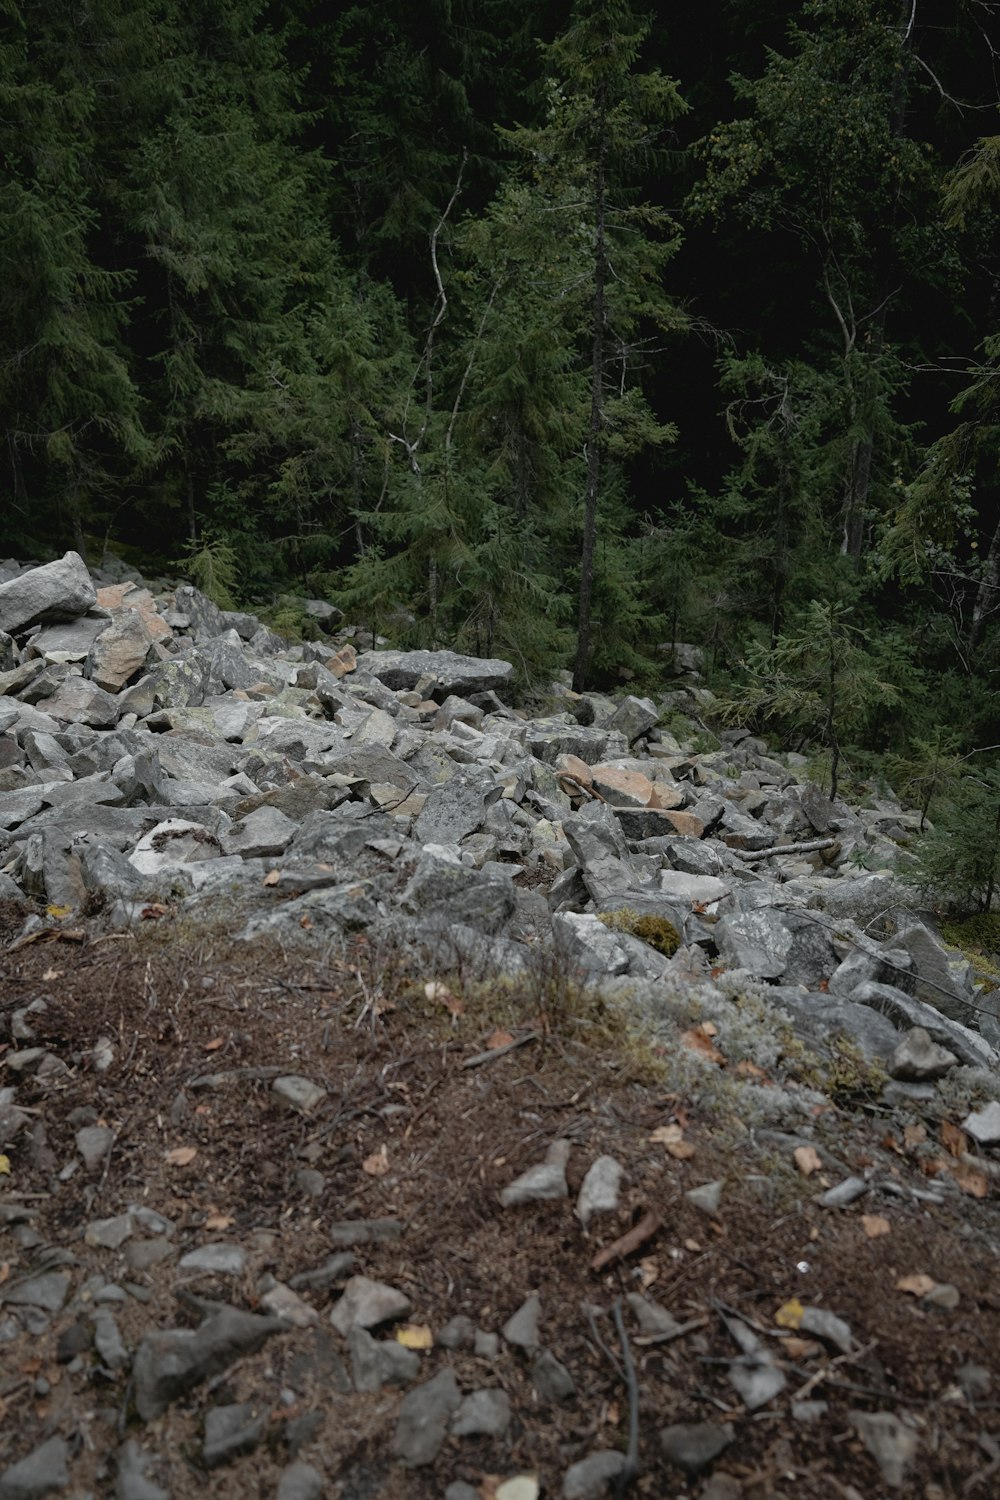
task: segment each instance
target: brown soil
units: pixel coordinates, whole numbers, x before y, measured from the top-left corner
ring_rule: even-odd
[[[542,975],[534,987],[428,999],[402,954],[376,952],[361,938],[347,951],[232,943],[218,913],[209,927],[155,912],[135,935],[102,932],[97,922],[17,940],[23,913],[8,908],[0,927],[0,1087],[14,1080],[4,1066],[10,1014],[41,996],[48,1002],[34,1035],[67,1069],[58,1077],[19,1083],[17,1104],[37,1111],[35,1127],[6,1145],[12,1172],[0,1180],[0,1204],[30,1210],[37,1246],[0,1219],[0,1279],[16,1282],[54,1245],[75,1256],[74,1292],[92,1271],[137,1288],[117,1318],[130,1350],[148,1328],[197,1323],[189,1293],[253,1308],[264,1270],[286,1281],[329,1257],[332,1221],[394,1217],[406,1224],[399,1242],[359,1248],[355,1269],[408,1292],[415,1322],[438,1331],[458,1312],[497,1331],[532,1291],[541,1295],[543,1339],[574,1376],[576,1397],[554,1408],[539,1405],[522,1355],[504,1344],[495,1365],[436,1346],[423,1355],[427,1379],[450,1361],[464,1391],[502,1385],[516,1416],[504,1439],[449,1439],[431,1467],[408,1472],[389,1456],[400,1392],[354,1395],[345,1371],[346,1350],[326,1319],[340,1288],[304,1294],[320,1312],[318,1327],[285,1334],[144,1429],[130,1406],[126,1379],[109,1376],[91,1350],[79,1369],[58,1363],[56,1343],[76,1313],[56,1314],[47,1333],[0,1345],[0,1411],[11,1462],[57,1431],[74,1444],[72,1493],[112,1494],[114,1449],[129,1435],[158,1456],[150,1475],[177,1499],[271,1495],[310,1414],[315,1426],[298,1455],[319,1467],[338,1500],[422,1500],[461,1478],[491,1497],[497,1479],[534,1471],[546,1496],[559,1495],[567,1466],[595,1449],[626,1446],[629,1394],[608,1353],[620,1353],[608,1309],[627,1292],[643,1289],[693,1330],[672,1343],[642,1344],[628,1319],[639,1393],[639,1474],[629,1493],[649,1497],[700,1495],[707,1478],[687,1479],[663,1459],[657,1432],[671,1422],[731,1420],[737,1437],[714,1468],[736,1479],[746,1500],[881,1496],[891,1493],[849,1420],[851,1410],[895,1412],[919,1434],[920,1458],[897,1493],[935,1500],[998,1494],[1000,1321],[995,1185],[984,1200],[953,1189],[942,1206],[882,1195],[837,1212],[818,1207],[818,1178],[798,1175],[786,1147],[740,1144],[671,1083],[671,1059],[631,1047],[593,1012],[581,1018],[565,976]],[[585,1235],[568,1200],[501,1210],[497,1193],[560,1136],[571,1139],[570,1194],[598,1154],[612,1154],[627,1170],[619,1214],[597,1216]],[[892,1118],[862,1093],[827,1109],[818,1126],[823,1145],[852,1173],[876,1165],[904,1189],[932,1184]],[[82,1229],[139,1202],[175,1220],[177,1255],[144,1274],[126,1272],[120,1253],[86,1247]],[[201,1467],[201,1427],[207,1405],[248,1398],[266,1402],[273,1412],[266,1441],[252,1454],[207,1475]],[[736,1348],[721,1313],[742,1317],[781,1359],[788,1388],[763,1409],[747,1414],[727,1376]],[[846,1357],[803,1336],[784,1338],[774,1315],[793,1296],[847,1320],[859,1351]],[[175,1264],[182,1252],[215,1239],[244,1245],[250,1267],[243,1285],[186,1277]],[[269,1088],[275,1072],[303,1073],[328,1091],[309,1119],[279,1108]],[[659,1232],[633,1253],[594,1273],[592,1258],[650,1210],[662,1220]],[[104,1169],[88,1174],[75,1152],[75,1131],[90,1120],[110,1125],[116,1142]],[[919,1271],[959,1289],[957,1309],[936,1309],[895,1288],[900,1277]],[[683,1196],[689,1188],[721,1176],[727,1183],[717,1218],[707,1217]],[[533,1039],[480,1066],[462,1067],[500,1028]],[[956,1386],[956,1371],[968,1362],[988,1368],[995,1388],[974,1402]],[[675,1160],[651,1134],[677,1122],[692,1156]],[[814,1421],[796,1420],[790,1406],[801,1389],[828,1406]],[[309,1196],[296,1175],[309,1166],[324,1175],[321,1196]],[[884,1214],[891,1232],[869,1239],[861,1214]],[[102,1036],[114,1046],[111,1066],[99,1072],[92,1048]],[[188,1165],[171,1165],[168,1152],[196,1147]],[[604,1310],[590,1322],[581,1304]]]

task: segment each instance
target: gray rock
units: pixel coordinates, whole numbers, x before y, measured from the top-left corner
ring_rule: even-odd
[[[722,1180],[714,1180],[696,1187],[685,1192],[684,1196],[694,1206],[710,1216],[714,1216],[718,1211],[721,1201],[724,1184]]]
[[[891,984],[909,994],[915,993],[916,977],[912,958],[905,949],[878,949],[858,946],[852,949],[830,976],[828,991],[850,997],[859,984],[870,982]]]
[[[981,1110],[970,1113],[962,1123],[962,1128],[966,1131],[981,1145],[994,1145],[1000,1142],[1000,1104],[994,1099]]]
[[[732,1424],[706,1421],[698,1423],[675,1424],[661,1429],[659,1436],[664,1455],[687,1474],[693,1476],[703,1473],[734,1440],[735,1432]]]
[[[321,1500],[327,1490],[323,1477],[315,1467],[303,1461],[296,1461],[284,1470],[278,1485],[276,1500]]]
[[[923,1027],[914,1027],[899,1041],[888,1063],[888,1072],[892,1078],[909,1081],[934,1080],[940,1078],[957,1065],[958,1060],[952,1052],[934,1042]]]
[[[277,1101],[286,1107],[304,1115],[310,1115],[328,1094],[323,1087],[304,1077],[297,1075],[285,1075],[273,1080],[270,1091]]]
[[[204,1380],[226,1369],[236,1360],[256,1351],[275,1333],[287,1331],[287,1325],[279,1319],[263,1317],[228,1307],[212,1313],[197,1329],[171,1329],[147,1333],[139,1344],[133,1364],[134,1399],[139,1416],[149,1422],[164,1412],[172,1401]]]
[[[129,1361],[129,1355],[120,1331],[112,1314],[105,1308],[97,1308],[93,1314],[94,1332],[94,1345],[105,1366],[112,1371],[117,1371],[125,1368]]]
[[[923,1027],[933,1040],[953,1052],[965,1066],[995,1068],[1000,1064],[1000,1058],[992,1046],[980,1036],[935,1008],[889,985],[866,983],[857,988],[851,997],[854,1002],[871,1007],[887,1017],[899,1028]]]
[[[220,1466],[243,1454],[250,1452],[260,1443],[267,1426],[268,1412],[251,1403],[237,1403],[210,1408],[205,1417],[202,1461],[209,1470]]]
[[[867,1183],[862,1179],[855,1176],[850,1176],[832,1187],[822,1194],[818,1200],[823,1207],[846,1207],[868,1192],[869,1188]]]
[[[93,1171],[103,1167],[108,1153],[114,1144],[115,1134],[109,1127],[100,1125],[85,1126],[76,1132],[75,1142],[88,1170]]]
[[[117,1249],[134,1234],[135,1225],[131,1212],[108,1219],[91,1221],[87,1226],[84,1235],[84,1240],[87,1245],[109,1249]]]
[[[343,1294],[331,1312],[330,1323],[345,1338],[353,1328],[369,1329],[406,1317],[411,1309],[410,1299],[403,1293],[390,1285],[372,1280],[364,1276],[354,1276],[346,1283]]]
[[[419,1376],[421,1365],[420,1355],[416,1350],[408,1349],[394,1340],[378,1341],[362,1327],[356,1326],[350,1329],[347,1336],[352,1366],[352,1376],[356,1390],[360,1392],[377,1392],[386,1386],[404,1387],[411,1384]]]
[[[221,610],[205,595],[193,585],[184,585],[177,589],[174,598],[174,607],[177,612],[187,617],[189,623],[187,627],[196,641],[206,640],[224,633],[226,629],[226,623]]]
[[[462,1313],[451,1318],[436,1335],[436,1343],[442,1347],[454,1350],[474,1347],[476,1327],[472,1319]]]
[[[516,911],[516,898],[512,881],[494,878],[490,875],[450,861],[428,852],[422,855],[399,900],[403,911],[423,917],[437,917],[449,924],[458,922],[488,934],[500,933]]]
[[[117,723],[121,712],[119,700],[94,683],[80,676],[69,676],[62,682],[55,693],[44,700],[45,712],[53,718],[72,724],[84,725],[99,729],[110,729]]]
[[[509,1427],[511,1419],[511,1406],[509,1396],[501,1389],[482,1389],[471,1393],[462,1400],[451,1419],[451,1432],[454,1437],[481,1436],[501,1437]]]
[[[598,1450],[573,1464],[564,1475],[562,1489],[563,1500],[597,1500],[611,1493],[626,1466],[626,1455],[616,1450]]]
[[[179,1269],[190,1273],[235,1276],[242,1275],[246,1267],[246,1250],[237,1244],[211,1243],[197,1248],[182,1256],[179,1262]]]
[[[602,1155],[596,1159],[586,1174],[578,1196],[576,1211],[584,1227],[588,1225],[590,1219],[595,1212],[614,1212],[619,1204],[623,1168],[612,1156]]]
[[[502,1206],[509,1207],[527,1202],[552,1200],[568,1197],[566,1168],[571,1151],[571,1143],[567,1140],[557,1139],[549,1147],[543,1162],[527,1170],[501,1191],[500,1200]]]
[[[134,1440],[128,1440],[119,1450],[117,1456],[117,1477],[116,1490],[117,1500],[170,1500],[169,1492],[147,1478],[146,1470],[154,1460],[152,1456],[145,1453]]]
[[[732,1360],[729,1371],[729,1378],[748,1411],[755,1411],[765,1405],[786,1388],[787,1380],[770,1351],[762,1347]]]
[[[508,1343],[534,1353],[539,1347],[539,1325],[541,1314],[541,1303],[538,1294],[532,1294],[511,1317],[502,1328],[502,1336]]]
[[[298,825],[277,807],[261,806],[236,823],[222,835],[221,846],[226,855],[238,854],[245,858],[274,857],[284,853],[298,829]]]
[[[576,1393],[576,1386],[570,1373],[550,1349],[541,1349],[532,1363],[532,1382],[539,1397],[544,1403],[553,1404],[572,1398]]]
[[[593,914],[557,910],[552,917],[552,930],[557,946],[568,964],[602,975],[615,975],[629,972],[631,957],[621,933],[612,930]]]
[[[83,559],[76,552],[68,551],[60,560],[28,570],[0,585],[0,630],[13,633],[40,620],[56,620],[71,619],[83,614],[96,603],[96,591]]]
[[[801,1317],[800,1326],[803,1331],[827,1342],[844,1354],[850,1354],[854,1348],[854,1340],[849,1324],[825,1308],[805,1307]]]
[[[513,683],[514,665],[503,660],[468,657],[449,651],[367,651],[357,657],[358,673],[370,673],[385,685],[396,692],[414,688],[424,679],[430,679],[428,696],[438,694],[443,698],[450,694],[460,695],[500,688]]]
[[[814,989],[833,972],[839,961],[826,930],[802,914],[767,907],[724,916],[716,926],[715,933],[720,957],[733,968],[744,969],[757,977],[769,979],[781,978],[789,985],[801,984]]]
[[[854,1410],[850,1414],[851,1420],[863,1444],[878,1465],[885,1483],[892,1488],[901,1488],[908,1469],[917,1455],[919,1445],[916,1433],[893,1414],[886,1412],[872,1413]]]
[[[948,953],[932,932],[921,924],[915,923],[898,932],[893,940],[893,945],[908,951],[917,973],[915,993],[918,999],[934,1007],[950,1018],[968,1026],[974,1021],[975,1013],[971,1003],[974,998],[967,960]]]
[[[449,1423],[461,1400],[460,1389],[452,1369],[444,1369],[432,1379],[409,1393],[401,1403],[391,1451],[406,1467],[418,1467],[433,1463],[447,1437]]]
[[[486,817],[487,806],[499,798],[502,788],[491,781],[485,783],[480,776],[459,773],[446,783],[432,789],[414,824],[414,835],[421,844],[446,844],[458,842],[481,827]]]
[[[64,1305],[72,1283],[71,1274],[63,1271],[46,1271],[4,1287],[2,1296],[3,1304],[41,1309],[50,1313],[58,1312]]]
[[[60,1437],[54,1435],[23,1459],[4,1470],[0,1477],[0,1500],[31,1500],[68,1487],[70,1480],[67,1464],[69,1453],[68,1444]]]
[[[171,818],[159,823],[139,840],[128,860],[141,875],[154,875],[189,864],[218,857],[220,849],[219,840],[198,822],[176,818]]]
[[[629,695],[621,702],[602,727],[621,733],[630,744],[643,735],[657,723],[660,716],[660,712],[653,700],[648,698],[640,698]]]

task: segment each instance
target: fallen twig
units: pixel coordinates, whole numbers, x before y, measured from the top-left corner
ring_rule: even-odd
[[[638,1248],[655,1234],[662,1225],[661,1217],[649,1210],[638,1223],[630,1230],[595,1255],[591,1263],[591,1270],[598,1271],[616,1259],[623,1258]]]
[[[622,1314],[621,1299],[616,1298],[612,1308],[612,1314],[622,1354],[629,1409],[629,1435],[624,1464],[616,1480],[616,1492],[620,1497],[638,1476],[639,1430],[639,1393],[634,1363]]]
[[[461,1069],[474,1068],[501,1058],[512,1051],[530,1042],[539,1040],[539,1034],[535,1032],[530,1032],[501,1046],[474,1055],[461,1063]]]

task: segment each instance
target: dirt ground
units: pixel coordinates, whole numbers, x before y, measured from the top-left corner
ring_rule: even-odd
[[[4,1143],[11,1170],[0,1178],[0,1281],[12,1286],[58,1250],[70,1253],[75,1293],[92,1272],[130,1289],[117,1320],[130,1351],[148,1328],[197,1324],[192,1295],[255,1309],[263,1272],[287,1282],[331,1256],[331,1224],[356,1218],[402,1220],[399,1239],[358,1248],[354,1269],[407,1292],[412,1322],[438,1332],[458,1313],[497,1333],[532,1292],[541,1297],[543,1341],[572,1374],[576,1396],[550,1406],[538,1401],[523,1352],[504,1343],[492,1365],[467,1350],[427,1349],[422,1380],[450,1363],[464,1391],[502,1386],[515,1416],[503,1438],[448,1438],[433,1465],[408,1471],[389,1454],[401,1392],[353,1393],[344,1345],[327,1320],[344,1281],[302,1293],[320,1314],[315,1328],[290,1330],[144,1427],[130,1403],[127,1370],[115,1375],[91,1351],[69,1364],[59,1342],[78,1315],[70,1302],[41,1333],[0,1344],[0,1445],[14,1462],[56,1431],[72,1443],[72,1495],[115,1494],[113,1452],[130,1436],[155,1457],[148,1474],[174,1497],[273,1495],[293,1452],[322,1471],[336,1500],[422,1500],[463,1479],[488,1500],[502,1479],[536,1473],[544,1496],[559,1496],[567,1467],[595,1449],[626,1448],[631,1403],[611,1310],[616,1299],[641,1290],[691,1329],[675,1340],[650,1344],[627,1322],[638,1397],[639,1469],[629,1494],[784,1500],[901,1496],[982,1500],[1000,1493],[1000,1306],[996,1182],[986,1161],[975,1190],[951,1188],[939,1206],[910,1195],[946,1178],[932,1120],[908,1135],[874,1095],[841,1093],[817,1118],[817,1142],[851,1173],[877,1172],[900,1190],[833,1211],[815,1201],[839,1171],[801,1172],[786,1147],[725,1132],[672,1077],[670,1048],[628,1046],[610,1019],[579,1011],[566,975],[521,989],[427,990],[402,953],[376,952],[360,937],[346,949],[233,943],[218,912],[207,926],[156,907],[135,934],[103,931],[98,919],[23,937],[24,912],[9,906],[0,919],[0,1088],[13,1083],[33,1123]],[[125,1271],[120,1252],[85,1245],[84,1227],[140,1203],[174,1221],[176,1254],[145,1271]],[[248,1399],[269,1405],[266,1439],[249,1455],[206,1474],[202,1462],[202,1421],[208,1405]],[[728,1377],[737,1350],[726,1317],[756,1332],[788,1378],[782,1394],[748,1413]],[[736,1438],[709,1471],[691,1478],[665,1460],[658,1434],[668,1423],[729,1420]],[[893,1412],[918,1436],[919,1452],[900,1486],[891,1487],[851,1421],[851,1412]],[[557,1138],[570,1139],[569,1199],[502,1209],[497,1195]],[[626,1169],[621,1207],[582,1228],[572,1209],[586,1167],[605,1153]],[[242,1245],[249,1255],[244,1278],[194,1279],[176,1266],[184,1251],[215,1240]],[[793,1299],[838,1315],[854,1335],[847,1354],[776,1320]],[[270,1090],[275,1075],[303,1074],[327,1091],[308,1117],[281,1107]],[[110,1126],[115,1145],[99,1171],[81,1166],[74,1135],[87,1122]],[[652,1212],[660,1226],[634,1249],[593,1270],[595,1255]],[[937,1307],[897,1286],[916,1272],[957,1288],[957,1307]],[[6,1065],[12,1052],[41,1046],[64,1066],[24,1077]],[[715,1178],[725,1181],[719,1211],[708,1215],[684,1193]],[[27,1042],[11,1035],[13,1014],[41,999]],[[793,1403],[825,1402],[808,1417]]]

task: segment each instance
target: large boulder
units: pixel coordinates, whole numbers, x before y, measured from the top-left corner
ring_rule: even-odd
[[[481,659],[446,651],[370,651],[362,653],[357,659],[357,671],[370,673],[388,687],[396,691],[413,689],[420,683],[427,687],[428,695],[437,697],[442,701],[451,694],[463,695],[502,687],[513,683],[514,667],[510,662],[498,659]]]
[[[78,553],[70,551],[57,561],[28,570],[0,586],[0,630],[14,632],[40,621],[73,619],[89,610],[96,601],[96,591],[86,566]]]

